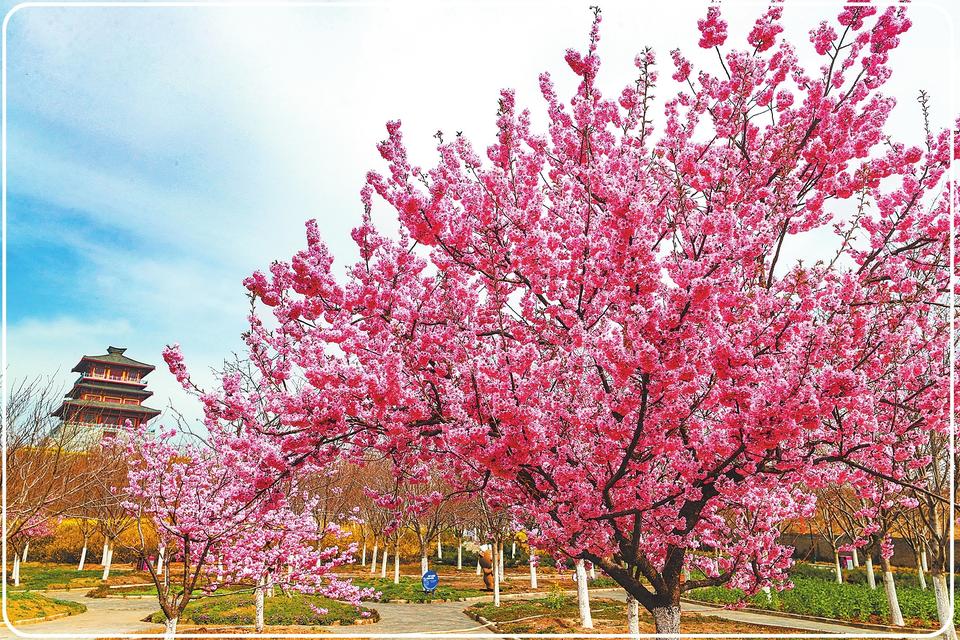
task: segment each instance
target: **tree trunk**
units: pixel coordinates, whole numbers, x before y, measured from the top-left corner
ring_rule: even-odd
[[[492,558],[491,558],[493,566],[494,590],[494,606],[498,607],[501,605],[500,590],[500,579],[501,575],[496,566],[497,561],[496,560],[499,546],[499,543],[494,542],[492,550]]]
[[[922,566],[924,571],[929,571],[928,563],[927,558],[927,554],[925,549],[921,549],[921,558]]]
[[[889,561],[887,557],[881,557],[881,563],[883,571],[883,577],[884,587],[891,617],[891,623],[895,626],[904,626],[904,621],[898,599],[893,575]]]
[[[362,549],[361,566],[366,566],[367,548],[366,542],[365,540]]]
[[[105,557],[103,561],[103,569],[102,580],[106,581],[109,577],[112,560],[113,551],[112,546],[108,543],[106,546]]]
[[[855,568],[859,568],[860,566],[858,551],[855,547],[852,550],[852,558],[853,564]]]
[[[385,579],[387,575],[387,566],[389,553],[388,552],[388,548],[385,543],[385,545],[382,556],[381,577]]]
[[[12,572],[12,575],[14,586],[19,586],[20,582],[19,570],[20,564],[20,558],[19,554],[16,554],[14,560]]]
[[[88,540],[84,539],[83,547],[81,552],[78,566],[77,571],[83,571],[85,563],[87,551],[87,541]]]
[[[499,547],[499,558],[498,569],[501,581],[505,578],[504,563],[504,551],[502,543],[498,545]]]
[[[680,631],[680,607],[677,605],[662,607],[654,607],[651,613],[654,620],[656,633],[660,635],[677,636]]]
[[[511,559],[515,559],[516,557],[516,541],[512,541],[511,552]]]
[[[872,557],[872,551],[867,557],[865,563],[867,576],[867,580],[868,584],[871,589],[875,589],[877,588],[873,566]]]
[[[370,566],[370,573],[375,574],[378,563],[378,543],[375,541],[372,554],[372,560]]]
[[[394,562],[394,573],[393,580],[394,584],[400,584],[400,547],[399,536],[395,547]]]
[[[462,554],[463,542],[462,538],[458,539],[457,560],[457,570],[459,571],[463,569],[462,562]]]
[[[27,541],[24,547],[23,553],[22,556],[21,563],[26,563],[27,561],[30,543]]]
[[[477,577],[482,575],[482,570],[479,558],[479,551],[478,553],[478,558],[476,568],[476,573]]]
[[[441,537],[438,533],[437,538],[437,558],[438,560],[442,560],[442,542]]]
[[[591,565],[589,571],[589,576],[590,580],[596,580],[597,576],[596,575],[596,567],[591,562]]]
[[[529,549],[530,555],[529,559],[530,581],[530,588],[534,590],[538,589],[537,562],[534,549],[531,545]]]
[[[157,575],[163,575],[165,565],[164,558],[165,552],[165,548],[163,545],[159,545],[158,554],[155,572],[156,570]]]
[[[918,553],[916,559],[918,578],[920,588],[925,591],[927,587],[925,576],[924,569],[921,557]]]
[[[265,590],[264,579],[262,576],[258,581],[255,591],[255,611],[256,615],[255,620],[255,629],[257,633],[262,633],[264,629],[264,606]]]
[[[104,541],[103,549],[101,557],[101,565],[104,566],[107,564],[107,557],[109,549],[109,544],[107,539],[105,536]]]
[[[581,559],[577,559],[575,566],[575,571],[577,586],[577,595],[581,627],[588,629],[593,628],[592,616],[590,611],[589,592],[585,562]]]
[[[429,569],[429,563],[427,555],[425,549],[420,559],[421,571],[421,576],[425,574]]]
[[[174,640],[177,628],[178,619],[176,617],[172,619],[167,619],[165,622],[165,628],[163,636],[164,640]]]
[[[834,550],[834,558],[835,572],[836,584],[843,584],[843,579],[840,560],[838,551]]]
[[[267,572],[266,581],[266,597],[271,598],[275,597],[275,584],[271,572]]]
[[[627,613],[628,633],[633,636],[637,636],[640,632],[639,625],[639,603],[632,595],[628,594],[627,597]]]
[[[945,574],[937,572],[932,572],[931,575],[939,622],[944,635],[940,636],[946,640],[957,640],[957,636],[952,618],[952,604]]]

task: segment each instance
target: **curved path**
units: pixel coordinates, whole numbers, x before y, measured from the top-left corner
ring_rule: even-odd
[[[122,598],[86,598],[84,589],[71,591],[46,591],[42,594],[55,598],[83,603],[87,608],[86,612],[49,621],[24,625],[16,628],[21,636],[48,636],[61,633],[64,637],[71,637],[76,634],[96,634],[105,636],[124,633],[155,633],[163,631],[163,626],[142,622],[143,618],[159,609],[156,599]],[[16,637],[10,630],[0,625],[0,637]]]
[[[143,618],[157,610],[158,606],[153,598],[86,598],[83,591],[51,591],[45,593],[51,597],[83,603],[88,609],[84,613],[47,622],[24,625],[18,629],[22,637],[72,637],[76,634],[94,634],[102,636],[125,633],[162,633],[162,626],[143,622]],[[376,623],[353,628],[359,637],[369,634],[383,634],[421,632],[426,633],[455,633],[493,635],[490,631],[464,614],[463,610],[470,602],[450,602],[429,604],[373,603],[374,607],[380,612],[381,620]],[[840,624],[826,623],[714,607],[684,602],[682,610],[721,617],[728,620],[815,632],[859,634],[866,633],[863,629]],[[591,591],[597,597],[625,600],[625,594],[620,590],[601,590]],[[18,637],[7,629],[0,627],[0,638]],[[504,599],[529,597],[534,594],[508,594]],[[330,630],[342,633],[348,628],[337,627]],[[474,601],[489,599],[485,597],[470,599]]]

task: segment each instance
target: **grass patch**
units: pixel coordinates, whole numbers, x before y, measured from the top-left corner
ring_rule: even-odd
[[[579,609],[576,597],[553,593],[549,597],[537,599],[504,601],[499,608],[488,602],[473,604],[464,611],[470,616],[478,615],[495,623],[502,633],[567,633],[571,632],[608,633],[623,633],[627,631],[626,602],[601,598],[591,598],[591,612],[594,624],[594,629],[582,629],[579,625]],[[771,633],[772,627],[729,621],[713,616],[685,613],[681,617],[681,631],[687,633]],[[656,631],[651,615],[640,608],[640,633],[652,633]],[[797,630],[777,628],[777,632],[788,633]]]
[[[359,611],[352,606],[320,596],[301,594],[294,594],[290,597],[279,595],[265,599],[264,614],[265,625],[274,626],[319,626],[335,624],[348,625],[362,619],[379,620],[379,615],[375,610],[363,608]],[[250,593],[240,593],[221,596],[204,597],[189,603],[180,619],[180,624],[246,626],[253,626],[255,622],[254,594]],[[151,615],[150,621],[161,624],[165,621],[161,611]],[[319,613],[312,608],[325,609],[326,613]]]
[[[14,622],[36,618],[43,618],[64,613],[72,615],[86,611],[86,606],[80,603],[52,598],[35,593],[18,591],[8,591],[7,596],[6,609],[9,619]]]
[[[96,586],[102,584],[102,569],[86,569],[77,572],[75,565],[40,563],[28,563],[21,566],[20,572],[21,582],[20,586],[13,586],[11,580],[8,575],[8,589],[16,591],[39,590],[62,590]],[[128,569],[112,569],[107,584],[121,584],[140,581],[144,578],[148,580],[147,574],[135,572]]]
[[[692,599],[724,605],[734,605],[742,602],[756,608],[829,618],[870,623],[888,624],[889,610],[882,584],[875,590],[861,584],[840,584],[817,578],[808,578],[793,574],[794,588],[780,592],[772,592],[770,600],[762,592],[747,598],[742,590],[723,587],[712,587],[693,590],[687,594]],[[900,607],[906,622],[911,626],[934,628],[938,627],[935,598],[932,590],[923,591],[918,588],[898,585],[897,590]],[[960,611],[955,611],[955,623],[960,624]]]
[[[386,602],[401,600],[412,602],[428,602],[438,600],[457,600],[462,598],[482,596],[488,593],[480,589],[459,587],[440,584],[436,590],[429,594],[424,592],[420,579],[401,577],[399,584],[394,584],[393,579],[373,578],[353,578],[353,584],[361,588],[371,587],[382,594],[379,601]]]

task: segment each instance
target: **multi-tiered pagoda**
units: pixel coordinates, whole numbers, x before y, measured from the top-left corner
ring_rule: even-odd
[[[93,356],[85,355],[71,371],[80,375],[58,409],[52,414],[62,419],[61,429],[81,444],[88,445],[97,443],[107,436],[113,436],[128,419],[135,427],[158,415],[160,411],[141,404],[153,394],[146,389],[146,383],[142,380],[156,367],[124,356],[125,349],[110,346],[106,354]]]

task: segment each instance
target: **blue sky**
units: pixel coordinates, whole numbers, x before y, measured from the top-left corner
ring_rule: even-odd
[[[585,45],[591,2],[434,5],[402,2],[379,6],[139,8],[20,8],[8,25],[8,235],[7,240],[8,364],[11,377],[54,374],[66,384],[69,370],[83,353],[103,353],[107,345],[127,346],[132,357],[159,365],[149,380],[159,409],[171,402],[190,417],[198,414],[161,365],[162,345],[178,341],[199,378],[240,347],[246,308],[242,278],[301,247],[305,219],[316,217],[341,266],[356,257],[348,234],[362,212],[357,195],[367,170],[382,166],[375,148],[387,119],[401,118],[416,161],[432,162],[433,132],[463,130],[482,149],[492,140],[498,89],[515,86],[519,102],[538,112],[537,74],[549,69],[567,91],[573,83],[562,57],[565,47]],[[696,54],[696,19],[704,13],[704,3],[605,3],[601,53],[611,94],[633,77],[632,56],[647,43],[657,48],[663,85],[670,85],[669,50],[677,46]],[[901,98],[893,129],[915,139],[920,127],[914,99],[920,87],[932,91],[935,118],[945,124],[954,73],[943,73],[953,24],[950,16],[929,6],[915,6],[912,14],[917,25],[896,55],[891,92]],[[821,19],[822,7],[790,3],[785,15],[789,34],[809,49],[805,33]],[[759,9],[739,6],[724,10],[731,22],[731,38],[740,44]],[[795,256],[818,253],[816,239],[797,244]],[[374,214],[385,228],[396,225],[382,206]]]

